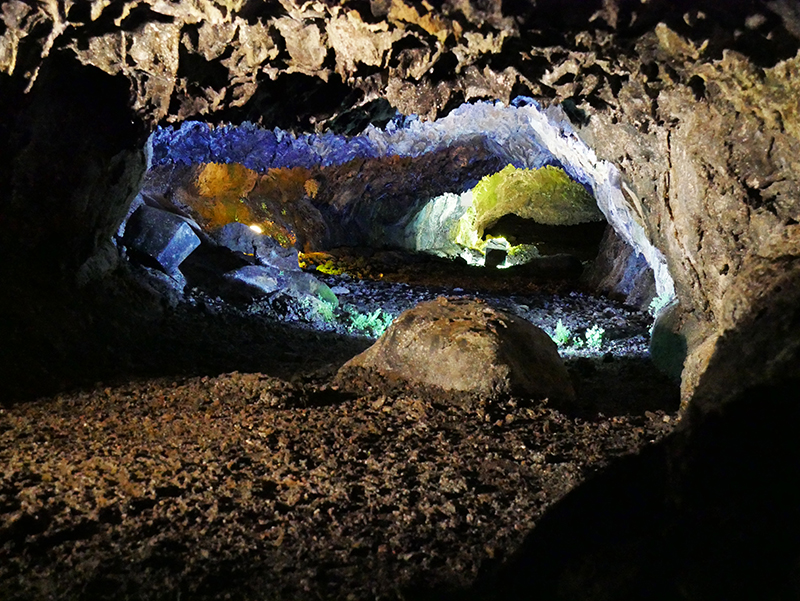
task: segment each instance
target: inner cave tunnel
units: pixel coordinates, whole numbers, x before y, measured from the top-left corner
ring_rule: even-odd
[[[593,0],[585,3],[473,1],[221,2],[35,3],[0,2],[0,282],[0,600],[178,599],[447,601],[800,598],[800,447],[796,434],[800,369],[800,110],[800,3],[790,0],[730,3]]]
[[[330,133],[295,135],[280,129],[268,130],[248,123],[238,126],[186,122],[180,128],[160,128],[147,140],[148,172],[113,241],[137,277],[164,293],[167,303],[222,306],[312,329],[376,338],[402,311],[439,295],[496,295],[494,302],[547,329],[569,355],[601,354],[602,342],[584,346],[585,331],[591,328],[624,355],[646,356],[647,317],[640,314],[672,300],[672,283],[660,262],[660,291],[644,253],[661,258],[648,242],[643,252],[633,249],[643,230],[622,207],[609,206],[622,194],[616,169],[592,157],[592,151],[576,139],[563,113],[547,114],[530,98],[518,97],[508,107],[498,103],[465,104],[439,120],[426,122],[398,113],[381,128],[370,125],[356,137]],[[610,225],[593,194],[595,187],[617,227]],[[558,307],[557,291],[577,301]],[[531,305],[549,308],[533,318]],[[622,304],[602,306],[608,296]],[[545,295],[534,300],[523,295],[535,292]],[[555,153],[545,145],[555,139]],[[623,340],[634,344],[625,352]]]

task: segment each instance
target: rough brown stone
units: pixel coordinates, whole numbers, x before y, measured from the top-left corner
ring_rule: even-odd
[[[490,395],[503,392],[538,398],[548,398],[558,401],[574,401],[575,394],[555,344],[543,330],[524,320],[494,309],[479,301],[464,299],[448,299],[441,297],[434,301],[423,303],[401,315],[374,345],[344,365],[337,376],[343,382],[359,369],[375,372],[384,377],[403,380],[413,384],[436,387],[448,391],[462,391]]]
[[[595,115],[583,133],[599,155],[620,165],[637,196],[644,198],[646,228],[651,239],[664,252],[682,305],[694,313],[706,340],[734,327],[751,312],[751,299],[766,282],[756,283],[751,274],[770,269],[770,265],[797,262],[798,233],[793,227],[800,216],[800,203],[780,182],[798,181],[800,166],[794,158],[798,152],[798,114],[787,98],[796,97],[798,57],[760,71],[741,54],[726,51],[721,60],[703,61],[698,53],[689,53],[668,28],[660,25],[653,38],[640,41],[640,59],[660,66],[633,78],[617,97],[618,110]],[[684,396],[688,400],[705,361],[691,356],[686,364]],[[698,98],[689,81],[693,78],[702,78],[702,96]]]
[[[675,299],[663,309],[659,313],[652,327],[650,346],[650,354],[652,362],[661,370],[679,383],[687,361],[688,349],[693,349],[692,362],[706,361],[709,347],[707,342],[713,343],[714,339],[706,339],[707,333],[693,312],[687,311]],[[689,367],[690,372],[697,367],[693,365]]]
[[[120,11],[112,9],[109,2],[95,2],[89,11],[72,10],[72,2],[47,2],[34,9],[17,0],[2,4],[6,31],[0,38],[0,72],[21,74],[32,86],[42,61],[54,49],[69,49],[82,63],[94,65],[111,74],[123,73],[132,82],[135,109],[147,122],[176,121],[243,106],[252,101],[268,106],[273,99],[256,95],[265,74],[271,80],[282,74],[298,73],[326,82],[333,73],[362,93],[350,96],[347,102],[359,106],[381,96],[395,99],[399,108],[435,117],[451,98],[499,97],[507,101],[519,74],[514,66],[496,70],[484,64],[486,58],[501,51],[506,39],[515,33],[515,20],[503,16],[498,5],[474,7],[469,3],[458,3],[442,12],[420,10],[399,0],[371,7],[372,14],[362,14],[347,3],[281,3],[280,9],[258,8],[238,2],[163,2],[156,0],[126,3]],[[379,68],[387,74],[376,83],[368,71]],[[51,29],[46,39],[32,34],[36,27]],[[465,18],[476,31],[465,31],[461,20]],[[423,94],[414,94],[410,86],[420,83]],[[191,57],[193,67],[185,70],[186,57]],[[434,72],[441,81],[432,83],[429,76]],[[458,63],[452,75],[450,57]]]

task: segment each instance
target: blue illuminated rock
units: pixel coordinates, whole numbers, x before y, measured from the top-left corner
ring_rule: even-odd
[[[142,204],[131,216],[126,225],[123,242],[127,248],[145,264],[149,263],[151,267],[156,266],[167,273],[174,273],[182,262],[201,244],[200,239],[186,220],[174,214]]]
[[[277,291],[281,289],[281,285],[279,281],[280,275],[280,270],[274,267],[250,265],[251,266],[245,266],[225,274],[224,278],[229,284],[232,287],[238,286],[242,293],[248,292],[254,299]]]
[[[438,121],[424,121],[414,116],[399,115],[383,129],[370,125],[359,136],[347,137],[329,133],[295,135],[279,129],[265,130],[251,123],[213,128],[202,122],[184,122],[178,129],[158,127],[150,139],[151,166],[172,163],[190,164],[206,162],[236,162],[260,171],[273,167],[305,167],[343,164],[357,158],[366,159],[390,156],[413,157],[478,140],[490,146],[497,155],[518,167],[535,168],[559,163],[537,137],[528,120],[528,113],[539,110],[538,104],[531,102],[517,102],[515,106],[505,106],[501,103],[481,102],[463,105]],[[573,177],[586,183],[578,174],[570,172]]]
[[[300,270],[288,271],[269,266],[249,265],[237,269],[227,273],[223,276],[228,285],[228,293],[232,292],[240,297],[244,296],[255,299],[275,293],[280,292],[301,300],[308,297],[328,303],[334,307],[338,306],[338,299],[328,286],[311,275]]]

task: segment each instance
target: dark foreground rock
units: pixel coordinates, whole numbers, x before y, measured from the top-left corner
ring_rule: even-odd
[[[659,439],[674,423],[675,414],[663,410],[620,412],[580,419],[514,398],[468,406],[452,395],[422,396],[408,390],[347,397],[321,382],[294,383],[260,374],[230,374],[214,377],[147,379],[0,409],[0,590],[3,601],[212,599],[271,600],[327,599],[394,600],[418,598],[419,590],[467,588],[480,572],[488,572],[515,549],[549,506],[611,459]],[[660,383],[629,396],[633,406],[645,402],[664,388]],[[653,368],[638,375],[645,386]],[[678,389],[673,390],[671,412],[677,407]]]
[[[497,573],[459,598],[504,601],[518,601],[531,599],[605,601],[644,599],[665,600],[759,599],[784,600],[800,598],[800,489],[796,485],[800,472],[800,449],[794,428],[800,416],[797,391],[799,382],[795,379],[776,386],[749,389],[731,401],[727,409],[689,430],[680,431],[639,454],[617,462],[612,468],[569,494],[539,522],[515,557]]]

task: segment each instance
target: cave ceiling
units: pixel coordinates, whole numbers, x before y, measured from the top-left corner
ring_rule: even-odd
[[[700,94],[704,78],[700,66],[720,58],[724,49],[740,52],[762,68],[794,55],[800,28],[794,3],[779,0],[760,7],[752,3],[716,3],[602,1],[573,3],[566,11],[562,3],[449,0],[437,10],[426,1],[401,0],[276,2],[131,0],[126,2],[54,0],[28,2],[13,0],[2,4],[3,33],[0,42],[0,71],[22,77],[28,86],[33,85],[43,61],[52,53],[65,52],[112,75],[123,75],[131,81],[132,108],[146,122],[177,122],[188,119],[250,121],[301,129],[322,128],[334,118],[348,112],[355,121],[378,117],[384,100],[403,113],[434,118],[473,98],[508,101],[517,94],[566,101],[578,120],[586,113],[578,107],[615,108],[621,87],[636,79],[652,97],[660,90],[657,60],[668,54],[668,77]]]

